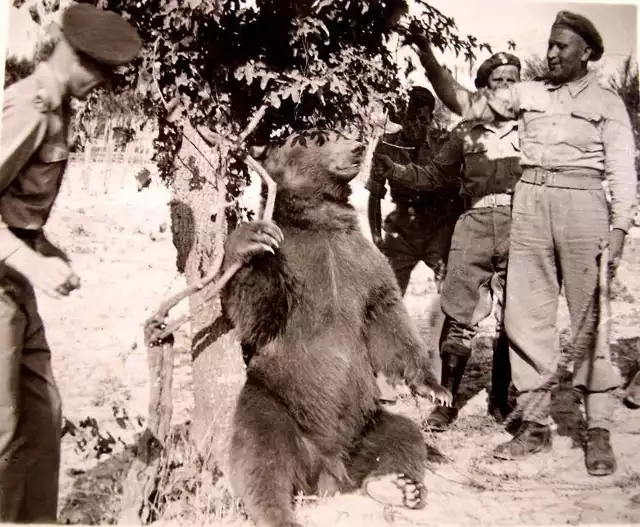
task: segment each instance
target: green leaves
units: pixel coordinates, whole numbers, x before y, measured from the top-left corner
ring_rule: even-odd
[[[428,37],[436,48],[453,50],[473,61],[480,44],[471,35],[463,38],[457,33],[454,20],[442,14],[425,0],[413,0],[418,7],[416,14],[407,16],[405,0],[100,0],[107,8],[123,14],[137,27],[144,42],[142,53],[120,78],[119,89],[136,92],[147,117],[159,122],[158,157],[167,166],[180,140],[179,124],[166,122],[166,104],[178,96],[194,125],[205,124],[223,136],[238,135],[259,107],[266,103],[271,107],[249,139],[256,143],[266,144],[274,137],[309,128],[352,128],[366,130],[372,103],[390,109],[402,103],[404,93],[400,80],[404,72],[410,73],[415,65],[395,62],[395,51],[389,44],[393,35],[409,26]]]

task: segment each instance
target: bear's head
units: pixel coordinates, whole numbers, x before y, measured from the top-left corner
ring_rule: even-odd
[[[338,132],[315,129],[293,134],[286,138],[283,142],[266,147],[251,147],[250,154],[261,163],[278,186],[278,193],[292,194],[302,197],[321,197],[341,201],[347,201],[351,191],[349,183],[359,173],[366,149],[365,145]]]

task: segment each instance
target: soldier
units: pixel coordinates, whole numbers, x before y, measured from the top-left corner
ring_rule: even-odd
[[[368,217],[373,241],[390,261],[402,293],[406,292],[412,271],[421,260],[433,271],[438,291],[444,276],[449,248],[455,222],[463,208],[455,185],[439,189],[435,192],[418,192],[395,182],[389,182],[392,199],[396,208],[385,218],[384,227],[385,235],[383,240],[380,202],[386,194],[384,167],[374,157],[371,174],[365,186],[369,190]],[[428,163],[435,151],[437,138],[432,122],[435,105],[435,99],[429,90],[416,85],[410,90],[408,105],[402,116],[402,128],[393,139],[388,136],[383,139],[376,150],[376,154],[385,154],[400,162]],[[382,402],[394,403],[398,396],[393,387],[388,385],[385,378],[381,376],[378,380]]]
[[[498,300],[497,327],[498,338],[494,339],[494,351],[490,411],[501,423],[510,412],[508,397],[510,374],[508,362],[508,343],[504,334],[501,316],[506,275],[511,217],[511,195],[520,175],[517,121],[497,117],[490,122],[480,120],[464,121],[457,126],[448,142],[433,161],[422,166],[411,164],[405,166],[393,163],[388,157],[380,157],[387,167],[387,177],[391,183],[402,184],[417,191],[427,192],[456,182],[467,206],[457,222],[451,244],[446,275],[442,288],[442,309],[446,316],[440,339],[440,355],[442,362],[441,384],[457,394],[465,368],[472,351],[471,342],[477,331],[477,324],[492,312],[494,293]],[[520,60],[508,53],[497,53],[485,61],[479,69],[475,81],[476,87],[494,89],[507,87],[520,81]],[[427,423],[433,431],[445,431],[458,415],[459,405],[455,404],[450,407],[437,407],[427,419]]]
[[[39,64],[33,74],[7,88],[4,95],[0,151],[0,522],[56,522],[57,510],[61,431],[61,401],[51,367],[51,354],[37,306],[34,288],[54,298],[65,296],[81,285],[63,253],[49,245],[42,232],[60,187],[69,152],[67,141],[68,117],[67,104],[71,97],[82,99],[105,80],[114,67],[130,62],[139,51],[141,42],[134,28],[117,14],[100,10],[88,4],[75,4],[63,13],[54,51],[48,60]]]
[[[610,443],[610,427],[615,401],[612,391],[620,385],[619,376],[608,357],[596,355],[598,261],[601,241],[609,242],[610,268],[614,271],[621,259],[625,236],[632,224],[636,198],[635,148],[630,121],[622,99],[610,88],[602,85],[588,69],[588,61],[598,61],[605,50],[601,37],[591,21],[580,15],[561,10],[552,25],[547,52],[549,79],[517,84],[508,89],[482,93],[474,97],[443,71],[427,50],[423,52],[430,67],[435,91],[453,111],[468,108],[467,117],[491,118],[493,114],[519,118],[522,176],[515,189],[509,260],[505,324],[511,346],[510,355],[514,383],[518,391],[518,405],[524,423],[512,440],[497,447],[493,454],[500,459],[517,459],[551,448],[551,435],[548,423],[552,388],[557,384],[556,371],[560,358],[557,318],[558,296],[563,283],[570,313],[576,362],[573,371],[573,385],[584,394],[588,430],[585,445],[585,462],[588,473],[596,476],[611,475],[616,469],[616,459]],[[611,194],[611,219],[602,182],[607,180]]]
[[[389,259],[403,294],[405,293],[413,270],[421,260],[433,271],[438,288],[444,275],[451,237],[456,220],[463,208],[455,183],[431,192],[418,192],[393,181],[389,181],[391,196],[396,208],[385,218],[384,227],[385,235],[383,240],[381,233],[380,200],[386,195],[384,167],[374,159],[372,172],[365,186],[370,192],[368,214],[373,241]],[[401,163],[428,164],[436,150],[432,123],[435,99],[428,89],[418,86],[411,88],[407,109],[402,120],[402,128],[393,141],[381,141],[375,156],[384,154]]]

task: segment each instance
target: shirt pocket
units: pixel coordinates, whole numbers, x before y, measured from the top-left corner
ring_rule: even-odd
[[[490,158],[491,154],[489,145],[483,142],[472,141],[466,142],[463,147],[464,157],[464,172],[467,179],[490,175],[493,171],[493,162]]]
[[[591,109],[574,109],[570,114],[569,120],[566,124],[565,129],[567,135],[566,142],[570,145],[584,152],[596,152],[602,149],[602,141],[600,135],[600,127],[603,117],[601,113]]]
[[[520,140],[531,140],[537,142],[544,142],[546,123],[549,117],[547,112],[551,102],[545,97],[539,96],[537,97],[528,97],[523,100],[520,107],[521,111],[521,115],[522,125],[519,132],[520,136]]]

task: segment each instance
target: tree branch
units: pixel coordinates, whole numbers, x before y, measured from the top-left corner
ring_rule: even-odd
[[[172,321],[165,322],[170,310],[183,300],[212,283],[218,275],[223,259],[223,251],[219,250],[218,256],[213,264],[209,273],[198,282],[177,293],[163,302],[153,315],[145,322],[144,331],[145,343],[150,347],[160,344],[186,322],[191,319],[192,315],[184,315]],[[243,160],[249,168],[257,172],[267,187],[267,197],[263,214],[263,218],[268,220],[272,218],[277,187],[275,182],[261,165],[251,155],[246,155]],[[237,148],[239,145],[230,141],[204,126],[200,125],[195,129],[208,144],[221,144],[226,149]],[[214,285],[210,293],[202,305],[204,305],[216,296],[240,268],[242,264],[232,264]],[[263,117],[268,106],[263,104],[239,137],[244,141],[255,128]],[[216,223],[221,222],[223,218],[224,203],[219,203],[217,209]],[[219,197],[224,202],[224,196],[220,190]]]

